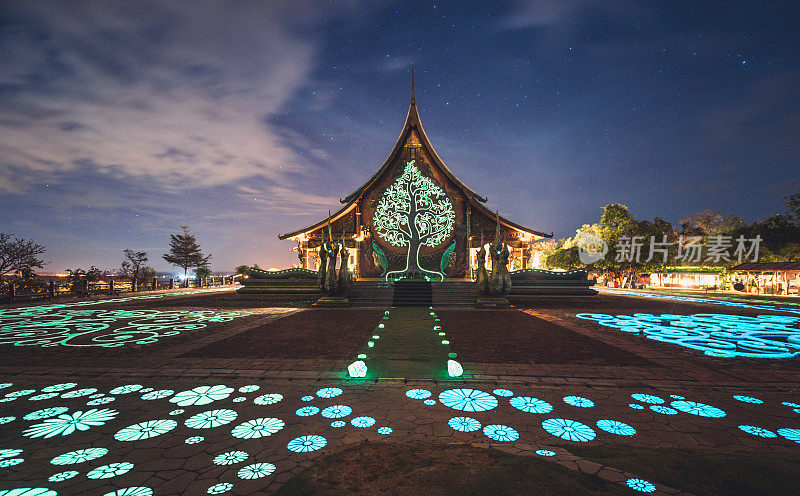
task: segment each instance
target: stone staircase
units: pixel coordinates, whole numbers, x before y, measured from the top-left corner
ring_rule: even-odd
[[[443,282],[407,281],[389,282],[377,279],[356,280],[351,287],[349,294],[349,301],[351,306],[381,307],[385,308],[391,306],[404,306],[469,307],[475,306],[475,285],[470,281],[454,280],[447,280]]]
[[[431,283],[427,281],[408,280],[394,281],[392,306],[399,307],[427,307],[433,304]]]

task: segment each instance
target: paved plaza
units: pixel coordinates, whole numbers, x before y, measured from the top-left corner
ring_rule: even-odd
[[[507,310],[479,310],[468,308],[329,308],[265,307],[257,301],[243,301],[231,290],[202,291],[0,309],[0,495],[163,496],[181,494],[269,494],[322,457],[362,443],[417,443],[421,446],[488,447],[539,458],[615,483],[630,494],[691,494],[687,488],[576,455],[578,447],[674,448],[797,460],[800,453],[800,359],[800,305],[681,297],[657,297],[605,291],[593,301],[553,301]],[[351,379],[346,367],[363,356],[368,369],[365,379]],[[448,360],[455,360],[465,371],[461,377],[448,376]]]

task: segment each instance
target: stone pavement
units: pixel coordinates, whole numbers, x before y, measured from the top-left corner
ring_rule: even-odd
[[[29,312],[0,312],[0,409],[0,491],[17,488],[49,488],[32,494],[90,495],[267,494],[320,457],[363,440],[390,442],[407,440],[497,447],[510,452],[536,456],[622,484],[641,477],[570,455],[569,447],[583,443],[712,449],[727,453],[757,453],[795,457],[800,449],[800,406],[796,361],[719,358],[647,339],[575,317],[580,312],[697,314],[721,310],[714,306],[682,302],[656,303],[640,298],[607,296],[585,308],[562,305],[502,313],[433,309],[469,376],[458,380],[430,374],[425,366],[407,364],[378,379],[346,380],[343,370],[385,321],[389,320],[398,334],[382,329],[387,348],[372,347],[374,355],[409,361],[401,353],[423,353],[435,322],[421,309],[389,309],[391,319],[382,319],[383,311],[351,314],[364,321],[352,328],[358,347],[335,348],[336,334],[310,331],[318,343],[308,350],[337,349],[335,356],[281,358],[283,338],[269,331],[304,315],[326,316],[313,310],[247,308],[231,310],[231,302],[212,294],[203,306],[182,307],[182,295],[158,300],[160,314],[133,313],[140,299]],[[507,347],[529,349],[539,343],[542,358],[561,341],[568,343],[550,363],[525,360],[525,353],[513,355],[514,363],[490,362],[493,339]],[[257,351],[248,337],[241,358],[220,358],[205,350],[253,333],[260,338]],[[610,358],[588,356],[582,347],[596,344],[605,355],[624,361],[616,366]],[[494,328],[468,328],[486,313],[497,323]],[[447,351],[438,341],[434,353],[421,364],[438,362]],[[653,480],[656,495],[682,493]],[[71,309],[103,308],[104,312],[56,314]],[[209,322],[184,312],[211,311]],[[137,335],[158,338],[142,344],[126,336]],[[249,315],[219,317],[223,311],[243,311]],[[759,312],[732,308],[737,315],[753,316]],[[515,324],[502,333],[494,332],[508,322]]]

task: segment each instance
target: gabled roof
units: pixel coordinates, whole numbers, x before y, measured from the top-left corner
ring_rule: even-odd
[[[780,271],[785,270],[789,271],[800,270],[800,262],[746,262],[732,267],[732,270],[741,271]]]
[[[486,198],[482,197],[458,179],[443,162],[434,149],[423,128],[417,108],[414,91],[413,67],[412,70],[412,89],[410,103],[405,122],[398,138],[391,152],[385,162],[370,179],[352,193],[340,201],[345,206],[331,216],[330,223],[348,214],[354,209],[358,200],[368,188],[374,184],[381,178],[403,153],[406,141],[414,129],[420,138],[421,145],[428,150],[434,163],[453,184],[467,197],[470,204],[479,212],[491,218],[495,218],[495,213],[491,211],[484,205]],[[540,237],[551,238],[553,234],[549,234],[530,229],[508,220],[500,216],[499,221],[502,225]],[[286,239],[321,228],[327,224],[327,218],[310,226],[280,235],[278,239]]]

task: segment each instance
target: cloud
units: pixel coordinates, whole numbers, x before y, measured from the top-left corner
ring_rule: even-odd
[[[302,135],[287,136],[261,119],[263,115],[277,113],[304,84],[314,66],[315,38],[300,27],[312,22],[311,15],[286,3],[244,2],[212,2],[187,5],[170,2],[82,2],[54,3],[22,2],[3,5],[7,15],[2,27],[3,49],[0,53],[0,108],[0,193],[18,191],[39,182],[56,181],[75,170],[76,161],[90,159],[99,171],[119,177],[147,177],[167,191],[231,184],[255,176],[281,183],[287,170],[302,172],[305,165],[293,150],[307,146]]]

